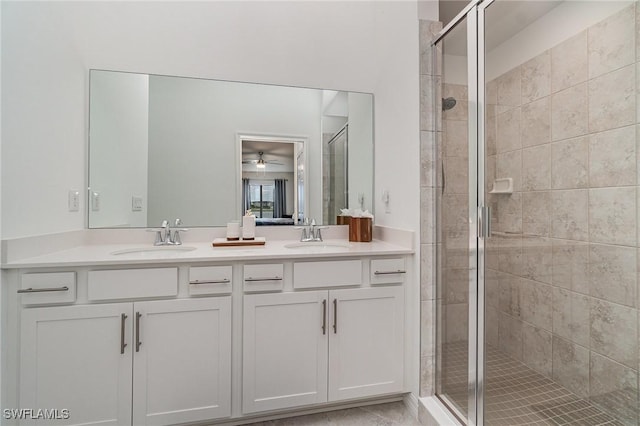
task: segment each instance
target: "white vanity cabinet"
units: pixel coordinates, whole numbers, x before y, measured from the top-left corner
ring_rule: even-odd
[[[170,425],[231,416],[231,296],[224,297],[141,302],[134,303],[133,374],[133,424],[137,426],[146,425]]]
[[[243,413],[249,413],[312,404],[326,401],[330,402],[402,392],[404,381],[404,288],[400,286],[389,287],[340,289],[245,295],[244,303],[243,354]]]
[[[327,402],[327,345],[328,335],[326,306],[328,302],[327,291],[309,291],[311,292],[262,294],[244,295],[243,345],[243,413],[249,413]]]
[[[231,296],[220,297],[25,309],[22,314],[21,345],[20,401],[22,407],[69,408],[70,418],[58,424],[126,425],[131,423],[132,415],[134,425],[169,425],[231,416]]]
[[[329,344],[329,401],[338,401],[348,399],[401,392],[403,388],[404,360],[404,288],[400,286],[333,290],[329,291],[331,320],[331,326]]]
[[[406,251],[388,256],[366,254],[256,257],[194,261],[32,266],[7,271],[6,303],[8,320],[2,343],[5,354],[3,408],[68,410],[69,419],[5,419],[8,426],[31,424],[137,426],[257,422],[295,409],[318,410],[398,398],[410,391],[411,342],[409,326],[412,270]]]
[[[69,409],[70,419],[60,420],[54,424],[77,425],[86,424],[122,426],[131,422],[131,372],[133,361],[131,353],[132,341],[131,304],[107,304],[87,306],[73,306],[25,309],[22,314],[20,364],[20,408],[48,408]],[[35,419],[32,423],[22,420],[19,424],[43,424]]]

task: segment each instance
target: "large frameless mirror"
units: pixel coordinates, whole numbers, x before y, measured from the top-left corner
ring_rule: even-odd
[[[240,217],[248,207],[257,212],[259,225],[291,225],[306,217],[315,219],[318,223],[335,224],[337,213],[345,207],[373,210],[373,94],[111,71],[90,70],[89,190],[88,217],[89,228],[130,227],[153,227],[168,219],[181,218],[185,226],[221,226]]]

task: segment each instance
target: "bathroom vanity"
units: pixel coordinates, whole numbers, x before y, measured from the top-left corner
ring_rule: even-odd
[[[400,395],[409,391],[406,369],[409,343],[406,284],[412,281],[412,235],[403,244],[396,242],[349,243],[344,240],[329,240],[319,244],[269,239],[265,247],[213,248],[209,242],[187,242],[179,248],[152,248],[151,244],[91,243],[27,258],[6,260],[3,265],[5,277],[3,300],[7,320],[4,335],[3,407],[68,409],[70,418],[58,424],[165,425],[206,421],[239,424],[290,414],[292,410],[325,409],[342,404]]]

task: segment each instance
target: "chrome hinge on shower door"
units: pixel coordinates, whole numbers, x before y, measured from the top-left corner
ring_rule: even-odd
[[[492,233],[491,220],[491,207],[487,206],[479,206],[478,209],[478,237],[484,239],[491,238]]]

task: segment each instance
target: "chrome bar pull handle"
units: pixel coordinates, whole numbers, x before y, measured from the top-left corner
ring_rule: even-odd
[[[136,352],[139,352],[140,346],[143,344],[140,340],[140,319],[142,315],[140,312],[136,312],[136,328],[135,332],[136,336]]]
[[[125,323],[127,318],[126,314],[122,313],[121,316],[121,332],[120,353],[124,355],[125,348],[127,345],[125,342]]]
[[[212,284],[225,284],[230,283],[230,279],[226,278],[219,280],[202,280],[204,281],[198,280],[194,280],[189,282],[190,285]]]
[[[334,299],[333,301],[334,319],[333,328],[334,334],[337,334],[337,299]]]
[[[250,277],[243,279],[247,282],[251,282],[268,281],[280,281],[284,278],[280,277],[276,277],[270,277],[256,278]]]
[[[386,275],[405,274],[406,272],[406,270],[397,270],[395,271],[374,271],[374,275]]]
[[[44,288],[36,288],[38,289],[30,288],[17,290],[17,293],[20,294],[39,293],[40,292],[55,292],[68,291],[70,287],[66,286],[62,286],[64,287]]]
[[[327,309],[327,301],[325,298],[322,303],[323,316],[322,325],[322,334],[325,335],[326,335],[326,331]]]

